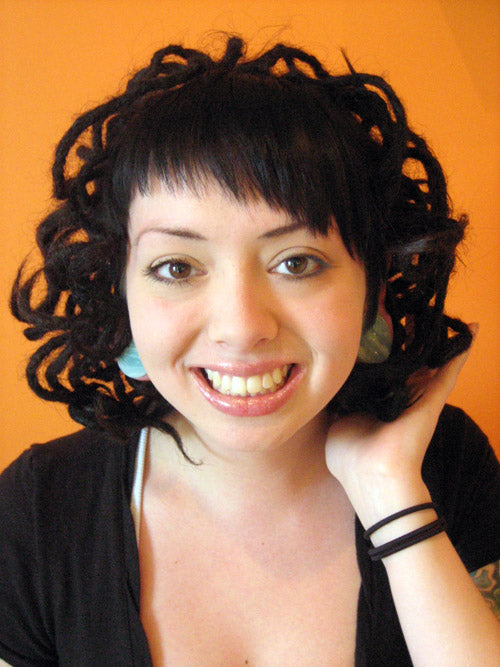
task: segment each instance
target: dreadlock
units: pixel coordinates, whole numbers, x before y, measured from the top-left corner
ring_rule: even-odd
[[[376,366],[357,363],[343,388],[332,401],[330,408],[339,414],[362,410],[385,420],[395,419],[408,404],[407,379],[422,367],[439,367],[468,347],[472,338],[466,325],[443,314],[444,301],[457,245],[463,237],[466,219],[451,217],[443,171],[423,138],[409,129],[403,107],[389,84],[381,77],[356,72],[345,55],[349,73],[332,76],[313,55],[280,43],[253,59],[245,58],[243,40],[231,36],[221,59],[215,60],[203,52],[172,45],[155,52],[149,65],[132,76],[124,92],[79,116],[57,145],[52,174],[57,207],[38,226],[37,242],[42,258],[41,268],[31,272],[23,264],[15,280],[11,298],[12,313],[27,325],[26,338],[41,343],[26,367],[30,387],[44,399],[66,403],[73,418],[81,424],[103,427],[124,437],[141,426],[154,425],[170,433],[182,451],[182,442],[164,420],[172,408],[151,383],[124,378],[115,361],[131,340],[126,302],[121,287],[127,256],[128,206],[135,190],[147,191],[152,176],[159,176],[167,185],[196,187],[210,178],[238,199],[259,197],[308,225],[314,233],[326,234],[334,217],[347,249],[363,261],[367,275],[368,309],[365,326],[374,322],[381,286],[385,286],[385,306],[393,321],[394,341],[389,360]]]

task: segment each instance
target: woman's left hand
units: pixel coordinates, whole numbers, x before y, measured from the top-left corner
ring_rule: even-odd
[[[435,429],[440,414],[449,395],[468,356],[466,351],[432,374],[420,379],[416,395],[420,397],[394,421],[389,423],[381,422],[374,417],[353,415],[335,421],[329,431],[326,444],[326,460],[329,470],[341,483],[362,523],[366,527],[392,513],[412,505],[429,501],[430,495],[422,480],[421,471],[424,456]],[[473,336],[477,331],[477,325],[470,325]]]

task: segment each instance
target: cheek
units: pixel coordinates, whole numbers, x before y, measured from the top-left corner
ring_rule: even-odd
[[[341,351],[350,358],[356,358],[359,346],[364,318],[365,302],[365,295],[364,282],[355,289],[334,290],[311,303],[304,313],[301,324],[308,329],[310,344],[319,352],[336,355]]]
[[[362,329],[363,316],[362,311],[358,314],[330,313],[321,313],[313,320],[315,325],[312,334],[312,345],[318,353],[326,355],[335,359],[338,364],[339,358],[349,363],[353,363],[357,356],[361,337]]]
[[[139,295],[129,294],[128,304],[130,323],[132,334],[141,358],[147,366],[158,362],[167,356],[174,356],[188,334],[186,323],[192,322],[192,317],[181,307],[177,304],[173,305],[162,300]]]

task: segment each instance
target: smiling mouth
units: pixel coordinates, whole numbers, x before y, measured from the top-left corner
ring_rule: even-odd
[[[209,369],[204,368],[200,369],[203,376],[209,385],[217,392],[226,396],[245,397],[252,397],[275,393],[287,382],[294,364],[275,368],[269,372],[248,377],[234,376]]]

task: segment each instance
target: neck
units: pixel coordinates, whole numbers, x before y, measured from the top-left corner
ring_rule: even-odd
[[[284,508],[290,509],[306,502],[314,494],[317,498],[318,490],[330,490],[333,479],[327,469],[324,454],[324,446],[327,428],[327,417],[322,413],[286,442],[276,447],[254,451],[215,451],[206,446],[183,418],[178,415],[171,423],[177,430],[189,455],[196,461],[202,461],[201,465],[192,465],[185,460],[167,436],[156,431],[152,439],[151,454],[151,472],[157,480],[163,480],[169,485],[174,482],[186,485],[218,514],[235,515],[258,512],[260,508],[263,513],[269,514],[282,512]]]

